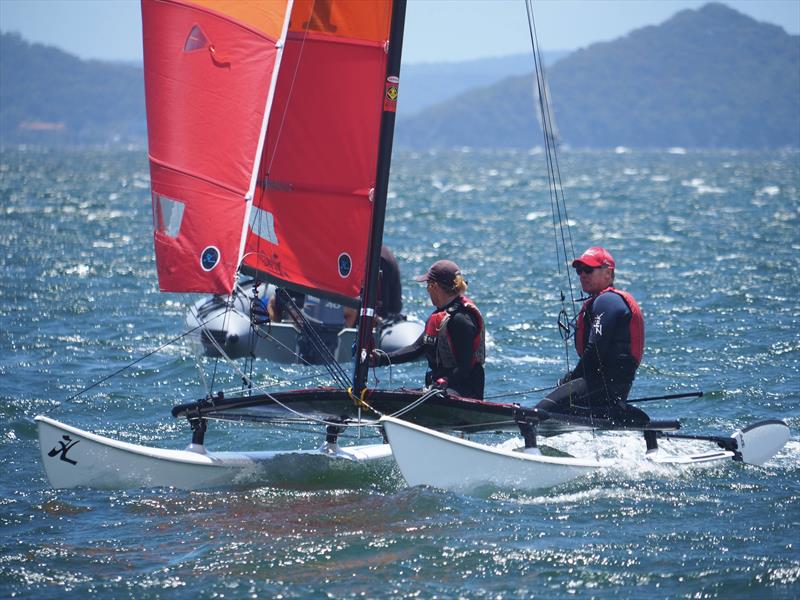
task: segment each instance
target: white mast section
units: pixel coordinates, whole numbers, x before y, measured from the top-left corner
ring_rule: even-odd
[[[246,206],[237,265],[241,265],[247,240],[247,235],[255,188],[257,184],[258,174],[266,136],[267,128],[274,100],[276,88],[288,31],[294,0],[288,0],[280,39],[276,43],[277,52],[264,112],[257,150],[254,161],[249,188],[245,197]]]

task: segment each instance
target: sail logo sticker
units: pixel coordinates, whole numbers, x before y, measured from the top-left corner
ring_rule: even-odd
[[[76,466],[77,461],[67,458],[67,452],[81,440],[72,440],[69,435],[62,435],[62,441],[57,442],[60,446],[54,447],[48,452],[48,456],[52,458],[60,455],[60,460]]]
[[[348,253],[341,253],[338,258],[338,269],[340,277],[345,278],[349,276],[352,270],[352,260]]]
[[[208,272],[215,268],[219,262],[220,258],[220,251],[214,246],[208,246],[203,251],[200,258],[200,263],[203,270]]]
[[[389,76],[386,81],[385,90],[384,103],[383,110],[390,112],[396,112],[397,102],[399,94],[399,78],[395,76]]]

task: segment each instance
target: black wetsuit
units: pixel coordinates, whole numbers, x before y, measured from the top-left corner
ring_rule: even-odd
[[[605,418],[621,419],[632,422],[647,421],[647,415],[642,411],[625,403],[633,382],[638,363],[631,354],[631,341],[630,326],[632,313],[625,301],[619,294],[610,291],[599,295],[584,314],[585,329],[583,333],[585,342],[583,354],[575,368],[563,378],[561,384],[536,406],[547,411]]]
[[[402,290],[399,266],[395,257],[388,247],[384,245],[381,247],[380,264],[381,273],[380,286],[380,295],[378,300],[377,313],[383,319],[391,319],[395,318],[402,313]]]
[[[426,385],[431,385],[443,377],[447,382],[447,388],[461,396],[479,399],[483,399],[485,376],[482,362],[475,360],[475,340],[484,334],[474,316],[461,306],[462,298],[458,297],[429,317],[429,321],[444,310],[450,313],[446,326],[456,365],[452,368],[442,365],[441,354],[438,346],[440,338],[423,333],[413,344],[386,355],[379,355],[378,364],[383,366],[413,361],[424,354],[428,361],[428,368],[425,379]]]

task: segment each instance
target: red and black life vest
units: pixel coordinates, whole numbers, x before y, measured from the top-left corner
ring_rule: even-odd
[[[611,286],[586,301],[579,312],[576,323],[575,347],[578,355],[582,357],[587,343],[590,323],[587,323],[586,314],[591,315],[594,301],[602,294],[612,292],[620,296],[626,304],[631,314],[629,329],[630,344],[629,353],[638,366],[641,362],[644,350],[645,336],[644,321],[642,311],[632,295],[627,292],[616,289]]]
[[[429,316],[425,328],[425,344],[433,347],[432,357],[434,357],[436,366],[448,369],[454,369],[457,365],[453,344],[448,331],[447,324],[450,318],[459,312],[468,313],[475,321],[478,331],[473,341],[471,366],[485,363],[485,333],[483,317],[475,304],[465,296],[461,296],[444,309],[438,309]]]

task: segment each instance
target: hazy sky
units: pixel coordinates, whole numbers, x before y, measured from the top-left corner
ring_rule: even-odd
[[[404,60],[408,62],[452,61],[528,52],[530,45],[523,0],[409,0],[404,47]],[[0,0],[0,30],[17,31],[27,40],[56,46],[79,57],[111,60],[142,61],[140,5],[138,0]],[[540,46],[544,50],[573,50],[595,42],[611,40],[642,26],[659,24],[681,9],[702,7],[704,0],[534,0],[534,11]],[[723,3],[758,20],[776,24],[793,34],[800,34],[800,0],[727,0]]]

